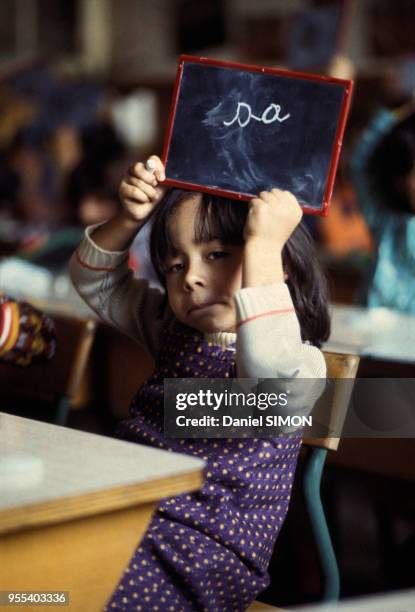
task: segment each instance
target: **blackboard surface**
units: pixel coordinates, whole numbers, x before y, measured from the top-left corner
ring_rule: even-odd
[[[166,168],[167,184],[247,199],[262,191],[276,187],[292,191],[308,213],[325,214],[333,185],[352,85],[349,81],[243,66],[199,58],[181,56],[172,111],[163,157]]]

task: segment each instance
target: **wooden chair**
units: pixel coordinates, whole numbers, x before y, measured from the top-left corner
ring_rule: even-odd
[[[340,580],[338,566],[326,519],[320,494],[320,489],[322,473],[328,451],[336,451],[340,441],[340,437],[305,438],[302,445],[306,447],[305,461],[302,484],[304,494],[306,509],[322,570],[324,586],[322,600],[326,602],[339,600]],[[328,426],[328,432],[341,433],[348,407],[353,386],[348,379],[355,380],[359,364],[359,357],[354,355],[324,352],[327,368],[327,378],[335,380],[329,411],[327,416],[327,402],[322,402],[321,408],[326,413],[322,419]],[[249,610],[260,610],[271,609],[278,610],[281,608],[268,608],[260,602],[254,602]],[[314,418],[319,409],[319,401],[313,413]]]
[[[95,335],[97,323],[91,319],[82,319],[59,315],[53,317],[56,327],[57,344],[55,356],[51,360],[35,359],[29,366],[24,367],[0,361],[0,391],[1,403],[7,412],[12,406],[7,403],[16,400],[39,401],[51,403],[55,411],[55,423],[62,425],[66,423],[72,400],[78,392],[82,378],[84,374]]]
[[[321,477],[328,451],[337,451],[340,441],[340,437],[322,437],[320,438],[304,438],[303,443],[307,448],[304,470],[303,489],[306,508],[322,569],[324,582],[323,601],[338,601],[340,592],[340,582],[338,566],[327,523],[320,494]],[[335,380],[328,422],[328,430],[341,433],[345,419],[353,387],[349,380],[356,378],[360,358],[356,355],[324,352],[327,368],[327,377]]]

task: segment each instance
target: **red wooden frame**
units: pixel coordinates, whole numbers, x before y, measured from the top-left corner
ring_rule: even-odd
[[[334,78],[326,76],[259,66],[211,59],[209,58],[180,55],[176,79],[173,93],[171,109],[164,144],[162,158],[163,163],[166,168],[177,105],[180,86],[185,62],[201,64],[217,67],[234,68],[251,72],[256,72],[297,78],[306,80],[340,84],[344,86],[344,90],[340,115],[334,140],[328,177],[321,209],[310,208],[306,203],[299,203],[305,213],[322,216],[327,216],[342,144],[343,135],[350,106],[353,87],[353,81]],[[225,197],[229,197],[239,200],[249,200],[256,195],[239,193],[176,180],[166,177],[163,184],[175,187],[199,191]]]

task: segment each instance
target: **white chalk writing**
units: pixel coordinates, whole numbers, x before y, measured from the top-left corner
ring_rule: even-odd
[[[250,105],[244,102],[238,102],[236,113],[231,121],[223,121],[224,126],[230,126],[237,121],[240,127],[246,127],[252,119],[265,124],[269,124],[277,121],[281,123],[288,119],[291,115],[289,113],[282,117],[280,116],[281,106],[277,104],[271,103],[264,111],[260,117],[253,114]],[[242,120],[241,116],[241,108],[243,113],[247,116]]]

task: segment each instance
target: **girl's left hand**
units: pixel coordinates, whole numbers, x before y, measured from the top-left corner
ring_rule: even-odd
[[[301,208],[296,198],[291,192],[281,190],[275,188],[268,192],[263,190],[257,198],[253,198],[250,202],[249,207],[249,211],[244,230],[244,234],[245,244],[252,243],[260,244],[269,248],[282,250],[285,244],[294,230],[301,221],[303,213]]]

